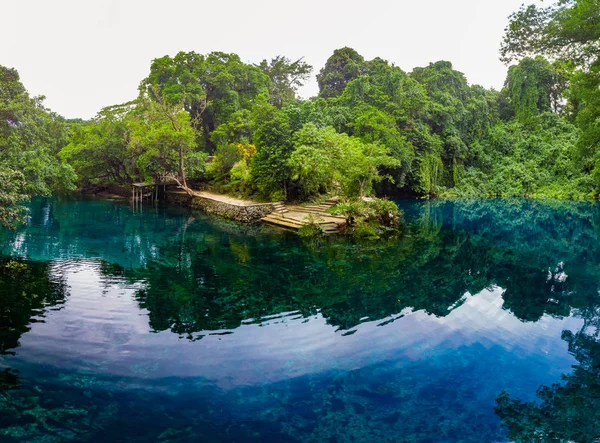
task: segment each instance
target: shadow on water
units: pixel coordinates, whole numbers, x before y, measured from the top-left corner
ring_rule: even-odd
[[[118,441],[126,436],[127,441],[183,441],[210,436],[207,441],[324,441],[370,440],[409,441],[545,441],[558,439],[589,442],[598,437],[599,359],[600,208],[593,203],[514,200],[400,201],[407,225],[400,241],[357,244],[336,238],[317,245],[306,244],[293,235],[261,226],[245,226],[182,210],[150,208],[143,213],[132,213],[128,205],[102,201],[34,200],[29,225],[15,233],[0,231],[0,302],[0,408],[0,434],[15,441]],[[184,339],[174,347],[196,346],[196,341],[222,349],[263,327],[278,333],[283,323],[296,331],[323,323],[340,335],[335,343],[355,343],[359,351],[373,345],[373,355],[356,356],[356,363],[340,351],[331,363],[309,360],[305,365],[324,369],[290,371],[262,384],[238,383],[237,389],[225,389],[202,377],[165,377],[137,390],[114,388],[142,383],[129,375],[100,374],[90,370],[42,368],[19,361],[19,340],[49,312],[82,295],[88,276],[71,292],[63,262],[75,260],[92,269],[104,291],[126,291],[146,316],[149,329],[168,342],[171,332]],[[469,327],[477,333],[473,318],[454,320],[447,342],[430,352],[437,332],[428,331],[417,352],[408,344],[401,350],[371,340],[392,340],[384,332],[407,335],[421,323],[438,329],[464,306],[481,302],[483,293],[520,324],[546,325],[552,320],[573,319],[579,329],[562,331],[562,339],[578,364],[557,384],[539,387],[535,402],[526,384],[511,393],[511,382],[535,369],[512,366],[511,359],[524,360],[524,355],[511,355],[508,332],[493,332],[466,346]],[[312,340],[328,339],[321,328]],[[95,362],[99,369],[117,363]],[[502,367],[516,371],[502,377]],[[533,361],[541,362],[546,356],[536,354]]]

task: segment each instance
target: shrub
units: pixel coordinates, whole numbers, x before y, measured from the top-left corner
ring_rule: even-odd
[[[378,239],[383,235],[392,236],[400,232],[400,212],[396,204],[392,201],[381,199],[363,199],[359,200],[340,202],[328,211],[336,215],[343,215],[347,221],[347,233],[355,237],[361,238]]]
[[[213,162],[208,165],[207,174],[213,179],[217,181],[227,181],[231,170],[242,158],[235,144],[221,144],[216,149]]]
[[[312,216],[308,216],[308,223],[299,228],[298,235],[303,238],[315,238],[324,237],[325,233],[321,225],[317,223],[317,220]]]

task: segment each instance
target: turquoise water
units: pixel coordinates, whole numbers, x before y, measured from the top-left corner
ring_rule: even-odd
[[[180,209],[147,207],[135,210],[123,203],[98,200],[49,199],[32,201],[30,222],[16,232],[0,231],[0,442],[114,442],[263,441],[344,442],[391,441],[399,442],[594,441],[600,437],[600,212],[599,204],[513,200],[399,201],[407,228],[399,241],[356,244],[339,239],[320,242],[304,242],[291,233],[260,225],[243,225]]]

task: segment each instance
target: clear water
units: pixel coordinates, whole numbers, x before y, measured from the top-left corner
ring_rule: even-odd
[[[16,232],[0,231],[0,442],[169,442],[212,441],[394,442],[591,441],[600,437],[600,295],[600,205],[588,203],[515,200],[401,201],[407,230],[400,241],[356,244],[341,240],[307,243],[290,233],[259,225],[242,225],[183,210],[146,207],[136,210],[120,202],[63,199],[32,201],[30,223]]]

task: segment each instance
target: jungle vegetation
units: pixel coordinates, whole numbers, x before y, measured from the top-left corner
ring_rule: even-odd
[[[600,5],[594,0],[561,0],[547,7],[525,6],[511,16],[501,48],[501,57],[509,66],[504,87],[499,91],[472,84],[447,61],[440,61],[406,72],[380,58],[366,60],[356,51],[347,47],[335,50],[317,75],[319,95],[310,99],[298,99],[297,92],[314,70],[306,62],[280,56],[255,64],[245,63],[237,54],[184,52],[152,60],[148,76],[140,82],[138,98],[133,101],[104,108],[91,121],[68,121],[44,108],[41,97],[30,98],[14,69],[0,68],[0,218],[5,226],[23,217],[19,204],[29,196],[74,188],[91,191],[169,177],[186,186],[189,180],[200,181],[216,191],[268,200],[311,201],[327,193],[351,197],[404,194],[440,196],[521,196],[567,198],[597,197],[600,190]]]

